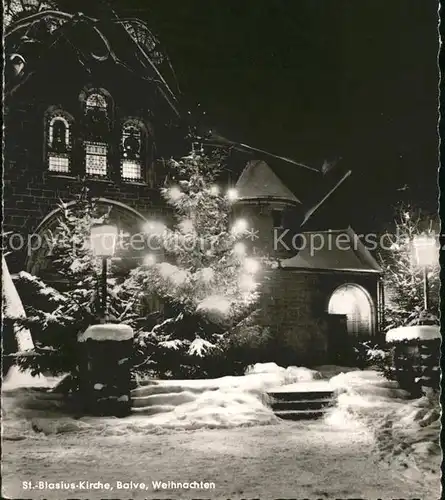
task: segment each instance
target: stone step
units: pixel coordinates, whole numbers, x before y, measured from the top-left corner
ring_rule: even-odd
[[[176,406],[172,405],[152,405],[154,406],[138,407],[133,407],[130,412],[134,415],[141,415],[148,416],[163,413],[169,412],[175,410]]]
[[[314,399],[312,400],[288,401],[277,401],[272,403],[271,406],[274,411],[278,411],[282,410],[286,411],[293,410],[316,410],[320,409],[325,408],[334,404],[334,399]]]
[[[139,379],[141,380],[137,380],[137,386],[150,386],[159,385],[159,381],[158,380],[150,379]]]
[[[334,391],[307,391],[295,392],[297,391],[289,392],[280,392],[276,391],[274,392],[268,392],[268,396],[272,398],[276,401],[296,401],[319,400],[324,400],[322,399],[330,400],[334,398]]]
[[[287,420],[308,420],[320,418],[325,415],[327,410],[323,409],[316,410],[309,410],[307,411],[303,410],[281,411],[276,411],[275,414],[279,418]]]
[[[183,391],[179,393],[166,393],[152,394],[145,396],[132,396],[132,403],[134,407],[144,407],[156,405],[177,405],[190,402],[195,400],[195,396],[191,392],[187,391]]]
[[[176,394],[183,393],[185,388],[182,386],[163,385],[161,384],[157,385],[149,384],[151,385],[139,386],[131,390],[132,397],[141,397],[150,396],[156,394],[165,394],[174,393]],[[186,387],[186,391],[192,393],[201,393],[205,391],[201,388]],[[211,388],[205,390],[217,390],[212,388]]]

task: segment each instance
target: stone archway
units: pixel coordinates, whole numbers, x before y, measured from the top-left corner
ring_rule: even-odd
[[[373,334],[375,329],[374,305],[371,297],[367,291],[362,287],[356,284],[344,284],[337,288],[332,294],[329,300],[328,309],[329,314],[346,315],[346,324],[348,334],[352,336],[365,336]]]
[[[54,231],[58,224],[61,209],[57,208],[51,212],[43,219],[34,232],[36,248],[28,246],[25,267],[26,271],[33,275],[43,277],[46,273],[51,280],[50,275],[51,259],[48,258],[49,251],[48,238],[44,236],[49,232]],[[147,222],[146,218],[136,210],[120,202],[104,198],[95,198],[94,201],[103,213],[110,211],[110,219],[112,223],[117,225],[119,229],[132,234],[140,231],[141,225]],[[76,201],[70,201],[66,206],[72,206],[76,204]]]

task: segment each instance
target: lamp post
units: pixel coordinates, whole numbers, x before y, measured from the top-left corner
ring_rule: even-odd
[[[101,287],[100,299],[101,309],[101,316],[102,322],[106,322],[107,312],[107,288],[108,258],[113,257],[115,250],[118,234],[118,230],[116,226],[103,224],[105,225],[92,226],[90,237],[92,251],[94,256],[102,258]]]
[[[413,246],[415,262],[418,266],[422,267],[423,273],[424,303],[424,308],[427,312],[429,308],[429,294],[428,271],[428,267],[437,262],[438,256],[436,244],[436,240],[434,237],[424,234],[422,234],[413,236]]]

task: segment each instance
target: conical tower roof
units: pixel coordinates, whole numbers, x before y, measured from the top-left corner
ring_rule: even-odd
[[[266,200],[273,201],[281,201],[293,204],[301,204],[301,202],[283,183],[268,165],[262,160],[257,160],[248,162],[237,182],[236,187],[238,194],[237,201],[243,201]]]

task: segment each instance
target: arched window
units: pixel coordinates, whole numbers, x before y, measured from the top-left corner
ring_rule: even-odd
[[[94,110],[98,110],[104,112],[108,111],[107,110],[107,102],[104,96],[100,94],[96,93],[92,93],[87,97],[86,101],[86,105],[87,109]]]
[[[121,176],[124,181],[141,181],[143,177],[143,165],[142,161],[144,156],[144,147],[145,129],[143,125],[139,120],[131,119],[124,122],[121,135]]]
[[[108,176],[108,164],[110,121],[109,104],[109,100],[106,95],[97,91],[93,91],[87,95],[84,101],[85,125],[84,145],[85,155],[85,173],[91,176],[104,178]]]
[[[47,152],[47,162],[49,171],[64,173],[69,173],[71,169],[72,137],[71,128],[72,118],[65,112],[58,110],[50,113],[47,120],[47,132],[46,130],[47,142],[46,146]]]

